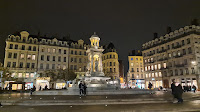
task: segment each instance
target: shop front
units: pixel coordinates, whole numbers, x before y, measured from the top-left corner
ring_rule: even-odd
[[[56,83],[56,89],[62,89],[66,88],[66,83]]]
[[[25,90],[31,90],[29,89],[33,88],[33,82],[26,82],[25,85]]]
[[[41,86],[41,90],[45,90],[44,89],[46,85],[48,89],[49,87],[50,77],[39,77],[37,78],[36,79],[36,90],[37,92],[40,88]]]

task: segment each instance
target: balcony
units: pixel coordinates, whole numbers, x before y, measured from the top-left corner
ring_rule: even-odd
[[[184,64],[178,64],[176,65],[174,66],[176,67],[184,67]]]
[[[176,49],[182,47],[182,45],[178,45],[171,48]]]

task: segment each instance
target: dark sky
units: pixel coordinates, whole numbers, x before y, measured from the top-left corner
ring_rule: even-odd
[[[95,31],[101,39],[101,45],[108,44],[109,42],[113,42],[117,49],[119,54],[119,59],[124,60],[125,67],[125,71],[127,71],[128,62],[127,61],[128,52],[134,49],[140,49],[142,44],[152,39],[154,32],[158,32],[158,36],[165,34],[167,26],[171,26],[173,30],[182,27],[186,25],[190,25],[190,21],[195,18],[200,19],[200,0],[37,0],[0,0],[0,49],[1,53],[0,56],[1,62],[4,58],[4,54],[5,40],[9,34],[12,34],[17,31],[26,30],[31,34],[37,34],[38,31],[40,31],[42,35],[52,36],[57,34],[60,38],[70,33],[72,39],[76,40],[81,39],[85,40],[89,42],[89,38]]]

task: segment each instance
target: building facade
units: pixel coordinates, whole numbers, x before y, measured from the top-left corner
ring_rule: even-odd
[[[141,51],[137,50],[138,51],[134,50],[133,50],[131,54],[128,57],[129,67],[127,75],[127,80],[129,87],[134,88],[144,89],[145,87],[145,81],[144,70],[143,57]]]
[[[148,83],[150,82],[152,83],[154,88],[159,88],[157,87],[162,86],[169,89],[171,82],[172,84],[172,80],[176,80],[175,81],[183,86],[193,86],[191,85],[199,86],[200,60],[200,52],[199,48],[200,42],[200,26],[190,25],[192,26],[186,26],[177,30],[170,32],[164,36],[158,37],[142,45],[143,51],[145,71],[146,83],[146,87],[148,87]]]
[[[105,49],[103,53],[102,60],[103,58],[103,68],[105,75],[110,76],[114,79],[119,79],[119,66],[118,55],[115,47],[113,43],[109,43],[108,45],[104,46],[104,50]]]

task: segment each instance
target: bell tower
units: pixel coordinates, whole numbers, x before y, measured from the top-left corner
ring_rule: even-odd
[[[93,47],[97,49],[98,47],[99,49],[99,45],[100,37],[99,39],[98,34],[97,36],[95,31],[94,33],[91,37],[90,39],[91,45],[91,47]]]

